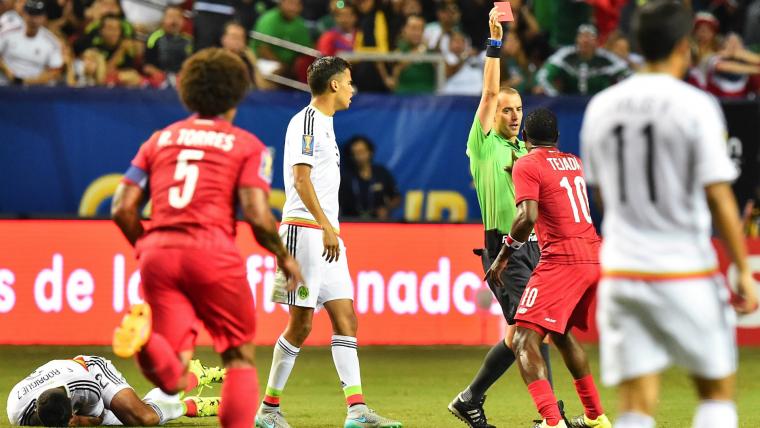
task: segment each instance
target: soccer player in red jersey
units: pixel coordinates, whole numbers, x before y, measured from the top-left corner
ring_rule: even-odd
[[[522,246],[535,226],[541,248],[541,259],[526,287],[517,310],[513,348],[523,378],[543,420],[536,427],[567,427],[548,379],[547,370],[539,348],[547,334],[559,350],[574,379],[576,389],[585,410],[584,414],[567,421],[571,427],[612,427],[604,414],[585,352],[570,331],[573,326],[585,331],[588,321],[589,309],[594,299],[600,274],[598,256],[600,240],[592,224],[582,166],[578,157],[558,150],[558,134],[556,117],[551,111],[541,108],[530,113],[525,120],[524,136],[530,153],[517,161],[513,169],[517,209],[517,214],[509,234],[504,239],[505,244],[487,274],[487,279],[501,286],[500,273],[506,268],[508,257]]]
[[[195,114],[156,133],[141,147],[114,196],[112,210],[113,219],[136,250],[147,305],[135,305],[114,333],[114,352],[125,358],[135,354],[143,374],[168,394],[192,389],[198,381],[197,373],[188,369],[197,333],[197,324],[200,320],[209,332],[227,370],[221,393],[220,422],[223,427],[248,428],[253,427],[258,397],[253,341],[255,327],[254,302],[242,259],[235,245],[236,207],[238,203],[258,242],[276,256],[278,265],[288,277],[291,291],[302,279],[297,262],[291,257],[280,239],[268,202],[272,162],[267,148],[253,135],[232,125],[237,105],[243,98],[249,85],[247,68],[239,57],[224,50],[211,48],[200,51],[185,62],[180,74],[179,94],[186,107]],[[152,219],[145,228],[140,220],[139,208],[146,193],[152,199]]]

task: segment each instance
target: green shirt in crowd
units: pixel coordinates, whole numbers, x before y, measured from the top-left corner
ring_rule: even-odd
[[[431,93],[435,91],[436,87],[436,70],[432,63],[421,62],[419,63],[411,63],[402,70],[398,78],[398,83],[394,93],[403,94],[412,94]],[[398,51],[406,53],[411,52],[412,48],[408,42],[400,41],[398,45]]]
[[[632,73],[627,63],[610,52],[604,49],[597,49],[593,57],[585,59],[580,56],[575,46],[567,46],[554,53],[544,64],[537,74],[536,78],[548,96],[567,95],[593,95],[616,83]]]
[[[284,18],[279,8],[273,8],[262,15],[257,22],[255,26],[255,31],[305,46],[310,47],[313,45],[308,28],[306,27],[304,19],[299,16],[294,19],[289,21]],[[270,45],[268,45],[279,60],[286,64],[292,64],[299,53],[288,49]],[[259,49],[264,43],[255,40],[251,40],[250,47],[255,51],[257,55],[260,55]]]
[[[496,229],[503,234],[509,233],[516,213],[515,198],[515,191],[512,176],[505,168],[511,168],[515,160],[528,153],[524,143],[516,138],[511,142],[500,135],[493,129],[486,135],[483,131],[480,121],[476,115],[469,134],[466,153],[470,160],[470,171],[473,178],[481,211],[483,224],[486,230]]]

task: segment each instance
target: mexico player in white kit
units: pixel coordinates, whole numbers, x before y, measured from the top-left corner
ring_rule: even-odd
[[[97,356],[80,355],[72,359],[53,360],[38,368],[14,386],[9,395],[7,405],[8,420],[12,425],[29,426],[38,425],[55,426],[133,425],[148,426],[159,425],[182,416],[211,416],[217,412],[219,397],[187,397],[182,400],[177,396],[168,396],[158,389],[152,390],[141,400],[110,360]],[[193,363],[202,369],[209,370],[197,362]],[[198,385],[210,383],[204,379]],[[195,409],[189,412],[188,407]]]
[[[338,200],[340,181],[340,154],[333,127],[333,115],[338,111],[348,109],[353,95],[350,66],[345,60],[335,57],[324,57],[315,60],[308,68],[307,78],[312,94],[312,103],[290,119],[285,139],[284,158],[284,178],[286,197],[280,234],[288,249],[300,264],[304,280],[293,292],[286,292],[284,276],[278,269],[272,301],[290,305],[290,318],[287,327],[275,345],[265,396],[256,417],[256,427],[275,428],[290,427],[280,411],[281,395],[303,343],[310,332],[315,308],[324,306],[333,325],[332,354],[348,407],[344,428],[385,427],[402,427],[401,423],[383,417],[366,407],[362,390],[356,340],[357,321],[353,305],[353,286],[348,269],[343,242],[339,237]]]
[[[688,35],[692,27],[691,15],[677,2],[656,0],[642,7],[634,22],[635,34],[647,63],[644,71],[594,96],[586,111],[580,136],[587,183],[598,188],[604,208],[602,258],[603,278],[599,287],[598,316],[601,346],[602,378],[607,385],[619,385],[621,410],[615,428],[655,427],[653,416],[658,398],[659,373],[672,364],[685,368],[691,374],[701,401],[694,417],[693,427],[737,427],[737,415],[733,400],[737,357],[734,308],[739,313],[749,313],[757,308],[756,290],[748,265],[737,205],[729,183],[738,175],[727,154],[725,120],[717,102],[710,96],[680,81],[689,65]],[[723,277],[719,274],[716,254],[711,244],[711,215],[740,273],[737,294],[732,300]]]

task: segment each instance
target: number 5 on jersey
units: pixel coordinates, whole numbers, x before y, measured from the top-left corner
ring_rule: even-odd
[[[182,186],[174,186],[169,189],[169,203],[173,208],[180,209],[185,208],[190,202],[194,194],[199,176],[199,167],[188,162],[201,160],[204,156],[205,152],[201,150],[186,149],[179,152],[174,176],[174,180],[183,181]]]

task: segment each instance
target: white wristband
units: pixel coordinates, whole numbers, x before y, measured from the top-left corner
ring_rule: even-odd
[[[511,248],[515,250],[519,250],[525,243],[516,240],[509,235],[505,235],[503,239],[503,243]]]

